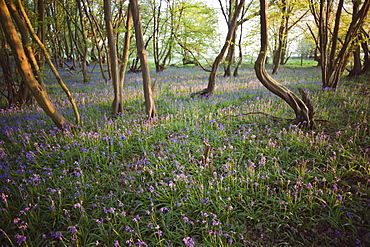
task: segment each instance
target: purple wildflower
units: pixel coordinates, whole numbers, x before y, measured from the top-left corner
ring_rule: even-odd
[[[342,196],[338,194],[336,197],[339,202],[342,203],[343,201],[343,197]]]
[[[140,220],[140,216],[138,214],[136,217],[132,219],[132,221],[137,222]]]
[[[68,226],[67,230],[71,231],[73,235],[74,234],[78,232],[78,231],[76,227],[77,226]]]
[[[184,239],[183,237],[183,241],[186,246],[193,247],[195,246],[194,240],[193,239],[189,237],[185,237]]]
[[[15,234],[15,236],[13,236],[17,239],[17,243],[20,247],[22,244],[22,243],[26,241],[27,237],[19,234]]]
[[[2,201],[3,199],[3,204],[7,204],[7,199],[5,199],[9,196],[3,193],[1,195]]]
[[[50,233],[51,235],[52,236],[59,240],[62,240],[62,234],[59,232],[52,232]]]
[[[137,242],[138,246],[146,246],[148,245],[144,242],[138,239]]]

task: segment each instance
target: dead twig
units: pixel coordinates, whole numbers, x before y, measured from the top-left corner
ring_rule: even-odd
[[[207,165],[209,160],[209,157],[212,146],[210,145],[209,144],[207,141],[204,141],[205,148],[202,156],[202,163],[203,165]]]
[[[256,112],[242,113],[238,115],[227,115],[224,117],[233,117],[246,116],[259,114],[264,115],[268,117],[272,118],[276,120],[293,121],[296,119],[288,119],[280,117],[277,117],[266,113],[264,112],[258,111]]]

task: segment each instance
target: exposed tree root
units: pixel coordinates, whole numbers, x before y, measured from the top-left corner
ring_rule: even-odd
[[[206,98],[211,96],[213,93],[208,90],[208,88],[206,88],[202,90],[197,92],[193,93],[190,94],[190,97],[193,98],[197,96],[204,97]]]

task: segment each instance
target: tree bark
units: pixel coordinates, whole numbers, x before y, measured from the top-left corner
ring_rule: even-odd
[[[38,22],[37,35],[43,44],[44,42],[45,44],[45,35],[46,37],[45,28],[45,7],[44,0],[38,0],[37,3]],[[44,58],[42,54],[41,54],[37,57],[38,63],[40,68],[43,68],[44,66]]]
[[[86,30],[85,23],[82,6],[81,0],[76,0],[77,3],[79,14],[81,29],[82,47],[82,54],[81,59],[83,78],[83,82],[85,83],[89,83],[90,81],[90,77],[87,70],[87,61],[88,49],[88,45],[86,35]]]
[[[54,122],[58,127],[63,129],[71,125],[68,120],[63,117],[55,108],[51,102],[46,92],[39,83],[36,79],[26,55],[19,37],[16,29],[12,21],[9,10],[4,0],[0,0],[0,22],[7,39],[9,45],[12,51],[20,74],[22,78],[26,84],[30,89],[36,100],[44,111]]]
[[[355,46],[354,50],[352,54],[353,54],[353,66],[351,70],[348,75],[349,77],[356,76],[361,73],[362,67],[361,56],[360,51],[361,53],[360,44],[360,40],[358,37],[355,42],[356,43]]]
[[[239,69],[241,65],[243,60],[242,43],[243,31],[242,33],[243,27],[241,23],[240,28],[240,33],[238,45],[239,53],[238,61],[235,67],[233,75],[235,77],[239,76]]]
[[[364,61],[362,70],[360,71],[358,75],[362,75],[368,73],[370,70],[370,52],[368,40],[370,40],[369,34],[368,34],[363,30],[362,29],[362,33],[364,36],[363,41],[361,44],[362,49],[363,51],[364,57]]]
[[[20,15],[14,3],[15,2],[9,1],[7,5],[10,13],[18,27],[25,53],[26,54],[28,58],[34,74],[39,83],[42,87],[44,87],[43,78],[42,80],[41,70],[39,66],[38,62],[34,54],[34,52],[30,41],[29,38],[27,30],[27,26],[24,20]]]
[[[361,59],[361,54],[360,56],[361,48],[360,50],[361,44],[361,39],[362,41],[361,34],[360,32],[357,37],[354,42],[355,42],[353,52],[353,62],[354,62],[352,70],[349,73],[349,77],[358,75],[360,72],[362,68]],[[352,19],[358,13],[360,1],[353,1],[353,12]]]
[[[99,24],[96,22],[94,22],[94,18],[96,17],[93,16],[91,8],[86,6],[86,5],[83,1],[83,6],[86,13],[88,19],[90,23],[91,28],[92,38],[94,41],[95,46],[98,52],[98,60],[101,73],[102,76],[105,82],[107,82],[107,79],[105,74],[103,62],[104,62],[102,50],[99,44],[99,40],[95,28],[99,30],[100,30],[100,28]],[[91,5],[88,1],[89,6],[91,6]],[[100,31],[98,32],[101,33]]]
[[[127,10],[126,31],[124,38],[124,42],[122,58],[122,64],[120,70],[120,83],[121,87],[123,87],[125,75],[129,59],[129,51],[130,47],[131,33],[132,21],[133,21],[131,8],[130,3]]]
[[[224,77],[229,77],[231,76],[231,72],[232,66],[235,61],[235,45],[236,39],[237,27],[236,27],[232,36],[230,47],[229,46],[227,57],[226,67],[224,75]]]
[[[117,55],[116,42],[113,27],[110,2],[109,0],[104,0],[104,14],[106,25],[107,34],[109,51],[110,55],[109,58],[111,66],[112,81],[114,90],[114,99],[112,105],[114,115],[118,114],[123,113],[122,96],[122,89],[120,84],[119,71],[118,59]]]
[[[137,52],[140,60],[143,80],[143,86],[145,102],[145,106],[146,114],[148,118],[156,118],[157,114],[153,97],[152,90],[150,83],[151,79],[150,78],[150,73],[145,46],[143,38],[141,21],[138,6],[138,0],[130,0],[131,9],[132,13],[135,31],[136,42]]]
[[[299,98],[291,91],[271,78],[266,71],[265,64],[267,56],[268,38],[268,16],[267,18],[268,5],[267,0],[260,0],[261,32],[261,47],[259,55],[257,60],[255,63],[255,71],[258,78],[261,82],[267,89],[281,98],[288,103],[288,104],[294,111],[296,116],[295,120],[297,124],[302,125],[308,128],[312,127],[314,123],[313,117],[314,113],[313,109],[308,99],[302,90],[299,92],[302,94],[303,100]]]
[[[9,108],[13,106],[16,102],[16,98],[15,79],[12,75],[12,71],[8,52],[5,45],[5,40],[3,40],[4,36],[0,27],[0,36],[1,34],[0,41],[1,41],[0,46],[0,66],[2,70],[5,83],[4,90],[8,93],[0,95],[0,99],[3,95],[7,99]]]

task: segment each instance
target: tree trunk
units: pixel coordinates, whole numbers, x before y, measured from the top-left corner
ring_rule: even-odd
[[[109,0],[104,0],[104,14],[106,25],[107,34],[109,51],[110,55],[110,61],[112,76],[112,80],[114,91],[114,99],[112,105],[113,110],[113,114],[116,115],[123,112],[122,97],[122,90],[120,82],[119,73],[119,67],[117,54],[116,43],[113,27],[110,2]]]
[[[46,60],[49,66],[56,78],[58,83],[66,94],[71,104],[75,114],[76,120],[76,125],[79,125],[80,121],[80,116],[77,107],[71,94],[69,90],[63,82],[62,78],[59,75],[45,47],[34,30],[30,21],[22,5],[18,5],[18,10],[20,14],[22,17],[22,26],[23,26],[28,29],[29,33],[38,44],[42,52],[42,55]],[[10,7],[13,4],[9,4]],[[31,58],[34,56],[30,56]],[[20,4],[20,2],[17,3]]]
[[[88,9],[85,3],[83,3],[84,9],[86,13],[91,27],[92,39],[94,40],[95,48],[97,49],[98,53],[98,60],[101,73],[102,76],[105,82],[107,82],[107,79],[105,74],[103,62],[104,62],[102,51],[101,46],[100,48],[99,41],[95,28],[99,30],[99,34],[100,32],[100,27],[98,23],[94,22],[94,17],[92,13],[92,11],[90,7]],[[90,5],[88,1],[89,6],[91,6],[91,3]]]
[[[121,87],[123,87],[125,75],[129,59],[129,54],[131,35],[132,19],[132,13],[130,3],[127,10],[126,31],[124,38],[124,44],[122,58],[122,64],[120,70],[120,83]]]
[[[314,122],[313,118],[314,112],[312,107],[308,99],[302,90],[300,91],[304,100],[302,100],[299,98],[291,91],[282,85],[277,82],[269,76],[266,70],[265,65],[267,55],[268,39],[268,19],[267,15],[268,9],[268,5],[267,0],[260,0],[260,4],[261,12],[260,10],[261,20],[261,49],[257,60],[255,64],[255,71],[258,78],[265,87],[288,103],[290,107],[294,110],[296,117],[295,119],[296,123],[304,126],[310,128],[313,126]]]
[[[135,31],[136,42],[137,52],[140,59],[142,73],[143,81],[143,88],[144,92],[145,104],[146,114],[148,118],[156,118],[157,114],[154,102],[152,91],[150,84],[150,73],[145,46],[143,38],[141,21],[138,6],[138,0],[130,0],[131,9],[132,13]]]
[[[13,23],[7,6],[4,0],[0,0],[0,22],[7,39],[9,45],[12,51],[20,74],[22,78],[27,85],[30,89],[36,100],[44,111],[54,122],[59,128],[65,128],[71,125],[67,119],[66,119],[56,110],[48,97],[47,93],[35,78],[32,68],[28,60],[19,37],[16,29]]]
[[[235,60],[235,45],[236,39],[237,27],[236,27],[232,36],[230,47],[229,47],[227,56],[226,67],[224,75],[224,77],[230,77],[231,75],[231,69],[233,64]]]
[[[7,51],[5,44],[5,39],[3,43],[3,39],[4,37],[0,29],[0,36],[1,34],[0,41],[1,41],[0,46],[0,66],[2,70],[3,76],[5,83],[4,87],[2,84],[2,86],[7,93],[5,94],[1,94],[7,99],[9,108],[13,106],[16,102],[16,98],[15,81],[12,75],[12,71],[9,57],[9,53]],[[2,97],[1,95],[0,98]]]
[[[80,61],[82,65],[83,81],[85,83],[89,83],[90,81],[90,77],[87,70],[87,63],[88,47],[86,35],[86,30],[84,17],[83,12],[84,12],[82,8],[81,0],[76,0],[77,3],[79,14],[81,29],[82,47],[82,55]]]
[[[283,30],[284,32],[283,24],[282,24],[279,29],[278,40],[278,45],[275,50],[273,56],[273,67],[272,74],[277,74],[278,72],[278,68],[280,64],[280,59],[282,54],[283,44]],[[283,21],[286,18],[282,18]]]
[[[235,77],[239,76],[239,69],[242,63],[243,59],[242,47],[242,43],[243,31],[242,33],[243,27],[241,23],[240,28],[240,33],[238,45],[239,51],[239,55],[238,62],[235,68],[233,75]]]
[[[358,36],[358,32],[363,24],[370,7],[370,1],[363,1],[361,8],[357,7],[358,1],[354,1],[354,10],[351,22],[346,31],[345,38],[340,40],[339,37],[340,26],[342,25],[341,14],[344,4],[344,0],[339,0],[334,21],[334,27],[332,31],[330,24],[333,18],[331,16],[334,11],[333,8],[333,0],[327,2],[321,1],[319,7],[315,7],[315,1],[310,0],[311,11],[313,14],[319,30],[318,36],[320,37],[319,46],[321,62],[321,67],[323,84],[322,88],[336,89],[340,79],[346,67],[351,50],[351,47],[353,43],[353,39]],[[331,34],[331,38],[329,40],[329,34]]]
[[[41,70],[35,56],[34,57],[34,52],[30,41],[29,38],[27,30],[27,26],[24,20],[20,15],[15,5],[12,1],[8,1],[8,8],[10,13],[19,29],[19,33],[21,34],[21,38],[25,53],[28,59],[31,66],[36,79],[37,79],[40,85],[45,89],[41,73]]]
[[[191,94],[191,98],[197,95],[199,95],[207,97],[211,96],[214,92],[215,88],[215,80],[218,68],[226,53],[229,48],[232,38],[235,29],[237,25],[237,19],[245,3],[245,0],[241,0],[235,10],[234,15],[228,27],[228,31],[227,35],[226,40],[219,54],[215,59],[213,63],[211,72],[209,76],[209,79],[207,88],[202,90],[202,91],[194,93]]]
[[[360,44],[360,40],[358,37],[357,40],[355,42],[355,48],[352,54],[353,54],[353,67],[349,73],[348,75],[349,77],[356,76],[361,73],[362,67],[361,56],[360,51],[361,53]]]
[[[362,51],[363,49],[364,59],[363,67],[362,69],[358,75],[362,75],[368,73],[370,70],[370,52],[368,42],[370,39],[369,35],[363,30],[362,31],[363,35],[365,36],[362,43],[361,42]]]
[[[361,54],[360,56],[361,48],[360,50],[361,42],[361,33],[359,33],[359,34],[354,42],[355,42],[354,46],[355,46],[353,53],[353,59],[354,64],[353,67],[348,76],[354,76],[358,75],[361,71],[362,67],[361,60]],[[353,11],[352,20],[357,13],[358,13],[360,1],[353,1]]]
[[[287,10],[288,8],[286,0],[282,0],[280,9],[281,11],[281,20],[277,40],[278,44],[273,56],[273,67],[272,74],[276,74],[278,73],[278,69],[283,54],[283,50],[285,49],[284,45],[286,42],[284,40],[288,38],[283,36],[286,32],[288,22],[289,18],[289,14]]]

